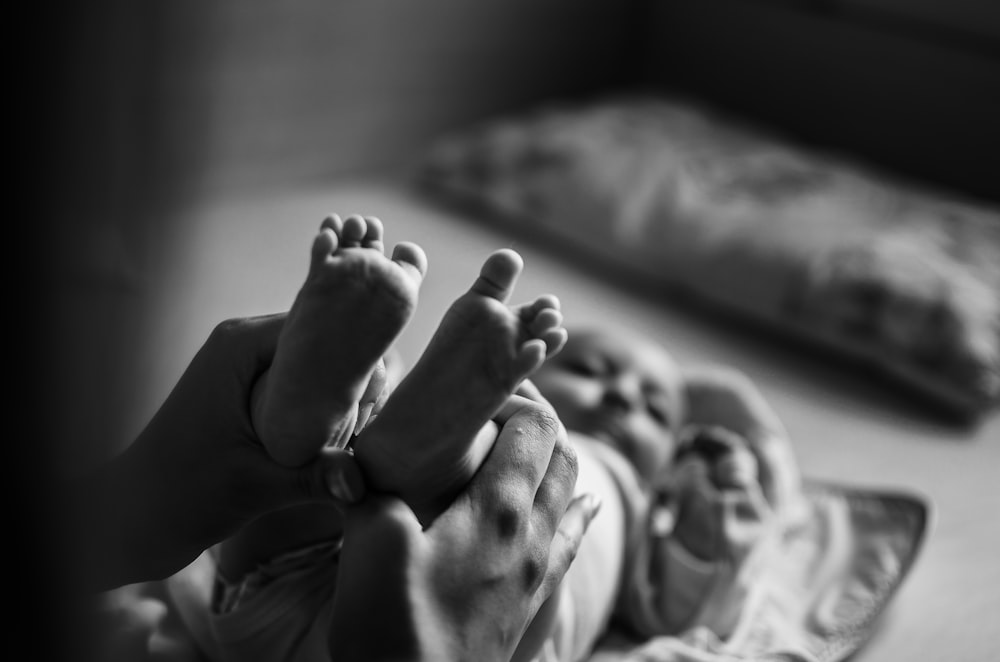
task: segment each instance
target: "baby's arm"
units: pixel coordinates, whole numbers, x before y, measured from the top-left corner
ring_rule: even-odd
[[[720,428],[695,428],[691,443],[682,446],[674,465],[661,476],[644,530],[645,538],[637,544],[635,563],[624,587],[623,614],[626,624],[639,636],[676,635],[695,626],[704,626],[723,639],[736,627],[758,566],[751,559],[759,558],[775,530],[776,518],[761,489],[756,461],[743,438]]]

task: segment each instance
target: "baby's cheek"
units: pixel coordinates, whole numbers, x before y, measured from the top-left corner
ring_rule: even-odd
[[[638,444],[638,455],[636,459],[637,469],[647,480],[651,480],[671,462],[675,448],[675,440],[673,436],[664,437],[662,432],[648,436]]]
[[[664,434],[661,430],[655,444],[655,455],[654,459],[658,469],[662,469],[671,463],[677,449],[677,437],[671,432]]]

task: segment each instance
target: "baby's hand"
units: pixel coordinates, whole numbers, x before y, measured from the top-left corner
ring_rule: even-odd
[[[772,508],[784,514],[795,510],[801,495],[800,476],[788,434],[777,414],[766,400],[757,386],[744,374],[731,368],[706,366],[688,370],[685,375],[685,388],[688,410],[684,421],[690,426],[718,426],[740,436],[756,459],[760,483],[764,494]]]
[[[691,428],[686,442],[682,444],[672,467],[663,473],[654,487],[654,497],[648,520],[648,537],[638,553],[635,573],[628,589],[628,620],[644,636],[677,634],[695,626],[706,626],[721,638],[730,634],[738,621],[756,565],[752,561],[764,547],[775,522],[774,512],[764,496],[759,482],[757,461],[748,444],[741,436],[719,427]]]
[[[673,468],[664,474],[665,482],[659,486],[661,498],[674,515],[673,536],[698,559],[709,561],[727,559],[732,563],[746,554],[759,534],[760,525],[770,519],[771,509],[764,497],[758,479],[758,464],[746,441],[740,436],[719,427],[700,427],[692,430],[680,447]]]

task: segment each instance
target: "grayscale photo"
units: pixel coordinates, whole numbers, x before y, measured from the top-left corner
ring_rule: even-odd
[[[11,632],[31,660],[143,662],[983,662],[1000,651],[1000,480],[1000,4],[974,0],[482,0],[96,2],[25,8],[25,21],[23,113],[24,217],[13,234],[16,391],[11,547],[18,587]]]

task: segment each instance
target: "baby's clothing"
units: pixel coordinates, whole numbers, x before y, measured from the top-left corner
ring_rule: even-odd
[[[297,662],[325,662],[331,659],[327,646],[327,634],[332,626],[332,607],[335,590],[340,544],[331,542],[283,555],[262,566],[238,582],[228,581],[219,574],[212,551],[205,552],[196,563],[169,579],[168,584],[181,599],[174,601],[174,607],[183,610],[183,619],[200,631],[194,634],[210,662],[226,662],[251,659]],[[611,620],[614,608],[614,596],[620,588],[621,577],[612,577],[613,590],[605,590],[609,583],[607,569],[597,564],[586,566],[581,563],[571,567],[578,575],[572,592],[565,595],[560,603],[554,626],[536,657],[535,662],[566,662],[585,658]],[[638,527],[643,520],[644,498],[629,464],[610,448],[595,447],[594,455],[620,493],[625,521],[619,523],[626,536],[639,539]],[[591,539],[603,546],[623,546],[622,538]],[[602,596],[596,598],[590,589],[598,586]]]
[[[284,554],[259,567],[237,583],[228,582],[217,571],[213,600],[208,616],[220,662],[254,660],[307,661],[329,659],[327,649],[341,545],[340,541],[329,541]]]
[[[191,564],[165,581],[165,591],[158,591],[169,610],[177,615],[186,627],[183,633],[173,630],[167,633],[159,623],[149,634],[150,651],[158,647],[156,660],[172,661],[176,658],[163,654],[163,645],[154,644],[167,638],[177,639],[182,636],[195,642],[206,662],[244,662],[248,660],[300,662],[330,659],[327,640],[332,618],[332,607],[341,545],[339,541],[328,541],[283,554],[262,565],[238,582],[229,582],[220,574],[214,549],[205,552]],[[176,660],[186,662],[191,658],[185,657]]]
[[[720,496],[717,491],[708,493],[705,483],[679,481],[689,491],[686,502],[710,506],[713,521],[692,523],[678,506],[682,496],[674,493],[665,501],[662,492],[642,488],[630,463],[609,447],[595,443],[587,453],[600,465],[621,496],[623,521],[601,523],[624,536],[591,537],[588,544],[598,546],[597,557],[606,552],[619,559],[622,552],[610,546],[625,547],[621,576],[608,578],[606,565],[579,557],[563,584],[564,592],[554,625],[535,659],[539,662],[574,662],[586,658],[595,647],[601,634],[613,625],[643,638],[676,633],[699,625],[724,638],[735,625],[754,575],[754,560],[762,556],[769,533],[772,514],[757,487]],[[195,635],[211,662],[225,662],[251,659],[303,662],[330,661],[327,640],[330,631],[340,548],[339,541],[330,541],[275,558],[238,582],[228,582],[219,574],[210,551],[203,555],[196,579],[189,568],[168,580],[184,619],[201,631]],[[692,552],[691,536],[711,537],[712,558],[702,558]],[[616,510],[602,511],[600,517],[613,518]]]

